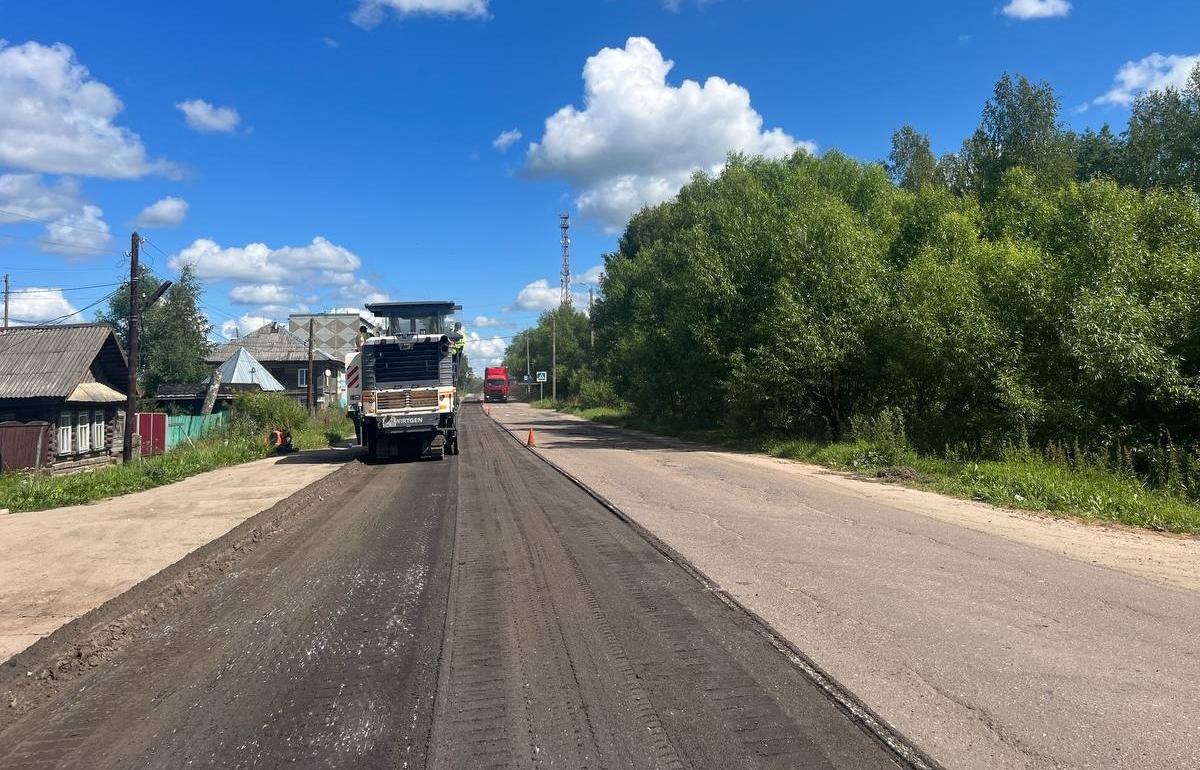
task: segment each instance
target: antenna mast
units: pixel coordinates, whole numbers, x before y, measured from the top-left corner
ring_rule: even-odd
[[[570,250],[570,213],[565,213],[560,216],[562,254],[561,291],[560,304],[568,306],[572,304],[571,285]]]

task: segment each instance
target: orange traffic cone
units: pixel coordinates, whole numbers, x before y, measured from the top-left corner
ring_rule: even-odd
[[[531,426],[529,429],[527,440],[527,447],[534,447],[536,446],[534,430]]]
[[[490,416],[490,407],[485,407],[485,415]]]

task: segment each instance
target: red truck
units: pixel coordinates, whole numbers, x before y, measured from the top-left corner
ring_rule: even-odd
[[[509,381],[506,367],[486,367],[484,374],[483,394],[485,402],[507,402],[509,391]]]

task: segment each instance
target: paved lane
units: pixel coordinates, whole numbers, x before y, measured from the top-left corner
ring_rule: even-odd
[[[205,567],[156,578],[120,599],[121,621],[96,611],[87,630],[74,623],[15,660],[43,687],[31,688],[12,664],[0,670],[0,691],[19,705],[0,717],[0,767],[300,767],[891,768],[901,764],[879,738],[853,721],[778,650],[747,615],[728,605],[602,505],[512,440],[475,406],[464,418],[463,454],[443,461],[356,466],[339,473],[335,494],[308,494],[297,513],[268,535],[255,535]],[[73,639],[107,627],[122,630],[124,641],[98,652]],[[36,653],[56,650],[60,656],[37,664]]]

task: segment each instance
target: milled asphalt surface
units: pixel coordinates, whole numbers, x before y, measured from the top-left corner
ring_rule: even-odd
[[[932,496],[868,481],[854,481],[806,465],[736,454],[605,426],[516,404],[490,405],[490,413],[523,439],[533,426],[539,452],[578,478],[675,549],[945,766],[968,768],[1200,768],[1200,593],[1176,586],[1195,584],[1198,540],[1165,540],[1171,561],[1162,581],[1154,579],[1152,562],[1110,567],[1091,564],[1081,538],[1108,539],[1108,530],[1031,517],[946,498],[944,508],[928,507]],[[1061,537],[1045,535],[1046,528],[1059,528]]]
[[[0,767],[434,767],[891,768],[902,764],[877,733],[864,729],[777,648],[754,620],[727,604],[625,522],[504,434],[474,408],[464,417],[463,455],[436,462],[347,466],[55,633],[0,667]]]
[[[0,663],[58,628],[120,594],[246,520],[338,469],[350,459],[347,451],[321,450],[265,459],[199,474],[169,485],[84,505],[0,515]]]

